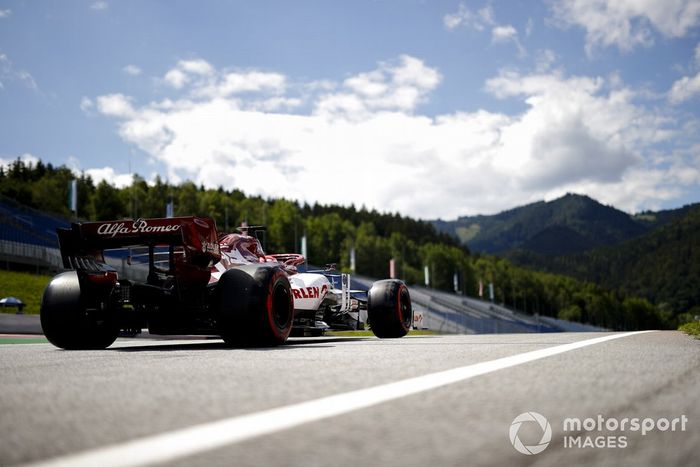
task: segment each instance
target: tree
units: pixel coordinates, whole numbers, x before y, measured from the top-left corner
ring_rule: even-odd
[[[69,184],[73,178],[71,172],[65,172],[54,174],[46,174],[36,183],[32,185],[32,196],[33,204],[39,209],[60,214],[66,216],[70,216],[70,211],[68,206],[69,200]]]
[[[207,190],[198,192],[198,207],[196,212],[202,215],[210,217],[220,226],[223,226],[225,218],[226,200],[224,194],[214,190]]]
[[[167,183],[163,183],[160,176],[156,176],[153,186],[146,186],[145,195],[142,206],[143,217],[165,217],[166,213],[166,205],[170,200],[171,192],[171,188]]]
[[[357,229],[354,238],[354,245],[356,253],[356,267],[357,273],[368,276],[383,278],[388,277],[389,273],[389,261],[392,256],[389,245],[387,240],[377,235],[374,225],[364,221]]]
[[[98,184],[92,199],[92,210],[95,220],[107,220],[118,219],[126,217],[126,207],[123,202],[123,198],[119,195],[119,191],[104,180]]]
[[[298,249],[298,238],[300,234],[301,223],[299,210],[296,204],[283,199],[278,199],[271,204],[267,214],[267,222],[268,244],[271,251],[276,252],[296,252]]]
[[[577,304],[573,304],[569,306],[560,310],[558,314],[558,318],[564,320],[580,322],[581,321],[582,313],[580,308]]]
[[[306,222],[306,231],[308,250],[308,261],[313,264],[320,265],[332,263],[339,263],[341,256],[341,246],[346,238],[351,237],[354,233],[354,229],[352,225],[349,221],[344,221],[337,213],[333,213],[309,218]]]
[[[191,216],[200,214],[199,210],[198,193],[197,186],[193,183],[189,181],[182,183],[179,187],[179,191],[175,208],[176,215],[181,216]]]

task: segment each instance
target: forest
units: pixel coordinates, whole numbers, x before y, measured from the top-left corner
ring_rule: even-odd
[[[476,297],[482,285],[486,296],[489,282],[494,284],[495,301],[529,314],[539,314],[597,325],[612,329],[641,329],[674,327],[686,320],[685,310],[673,309],[666,304],[660,306],[624,291],[624,287],[606,288],[587,281],[556,274],[540,272],[517,266],[504,259],[489,255],[474,255],[454,237],[437,231],[431,223],[391,213],[385,213],[363,207],[298,203],[294,200],[270,199],[248,195],[238,190],[208,189],[188,181],[175,185],[157,178],[151,183],[135,174],[131,186],[118,188],[103,180],[97,184],[86,174],[77,175],[67,167],[41,163],[27,163],[18,159],[0,169],[0,195],[39,210],[75,220],[100,220],[147,217],[164,217],[167,203],[172,201],[175,215],[199,215],[214,218],[220,231],[231,231],[245,220],[251,225],[267,225],[265,248],[268,252],[299,252],[301,236],[306,236],[309,263],[320,266],[333,263],[343,270],[350,271],[350,250],[354,248],[356,255],[355,273],[381,279],[389,275],[389,260],[394,259],[398,277],[413,285],[424,285],[424,268],[429,270],[430,287],[452,291]],[[73,179],[77,180],[77,214],[69,210],[69,188]]]
[[[645,298],[665,310],[680,312],[679,322],[689,321],[700,314],[700,218],[700,205],[694,205],[683,209],[680,215],[646,234],[616,245],[601,247],[574,254],[554,256],[537,254],[523,250],[510,252],[507,257],[520,264],[525,264],[531,267],[602,284],[626,294]]]

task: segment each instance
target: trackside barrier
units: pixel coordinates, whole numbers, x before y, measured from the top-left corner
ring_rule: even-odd
[[[59,270],[63,268],[60,250],[56,248],[23,243],[5,240],[0,240],[0,255],[6,260],[20,262],[33,265],[44,266]]]
[[[414,285],[409,287],[415,315],[419,317],[419,321],[414,321],[414,327],[418,329],[428,329],[443,333],[509,333],[607,331],[605,328],[543,316],[525,314],[488,301]],[[373,279],[353,274],[353,288],[366,289],[373,283]]]

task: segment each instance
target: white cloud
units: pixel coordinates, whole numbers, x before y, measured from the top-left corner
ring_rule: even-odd
[[[6,10],[0,9],[0,19],[9,17],[11,14],[12,13],[10,9],[4,9]]]
[[[176,67],[168,71],[164,77],[164,81],[170,86],[176,89],[182,89],[187,85],[193,97],[216,97],[225,98],[232,95],[244,93],[266,93],[279,94],[283,93],[286,87],[286,78],[278,73],[272,73],[255,70],[239,71],[222,71],[218,72],[207,61],[200,59],[179,61]]]
[[[409,112],[414,110],[418,105],[426,100],[427,96],[440,82],[442,78],[438,71],[425,65],[423,61],[411,56],[402,55],[397,62],[387,63],[380,63],[379,68],[371,72],[358,74],[345,80],[343,84],[343,88],[335,92],[324,94],[316,101],[315,112],[320,115],[331,116],[359,117],[364,118],[368,112],[383,111],[398,111]]]
[[[137,76],[141,74],[142,72],[141,67],[140,69],[137,65],[130,64],[126,66],[121,70],[125,73],[130,76]]]
[[[492,28],[492,42],[506,42],[518,37],[517,36],[517,31],[514,27],[510,25],[500,26]]]
[[[28,71],[24,70],[19,70],[15,72],[16,78],[21,82],[28,88],[33,90],[37,90],[38,86],[33,77]]]
[[[692,77],[686,76],[674,82],[668,94],[669,101],[673,104],[679,104],[692,98],[699,94],[700,94],[700,73],[699,73]]]
[[[80,104],[80,108],[83,112],[87,113],[91,110],[92,110],[94,106],[94,102],[89,98],[86,96],[82,96]]]
[[[549,71],[556,62],[557,60],[557,55],[553,50],[549,49],[545,49],[537,52],[535,68],[538,73],[543,73]]]
[[[384,73],[375,71],[371,73],[363,73],[352,77],[345,80],[345,86],[351,90],[361,95],[369,97],[377,97],[387,92],[389,86],[385,82]]]
[[[18,156],[14,156],[0,157],[0,167],[6,170],[18,159],[19,159],[27,165],[36,165],[40,159],[36,156],[29,153],[24,153]]]
[[[271,112],[285,110],[291,110],[297,108],[302,105],[302,100],[298,98],[272,97],[272,98],[251,102],[249,108],[252,110],[257,110],[267,112]]]
[[[448,218],[471,213],[493,212],[569,191],[584,192],[600,200],[632,211],[680,196],[688,186],[697,186],[697,150],[676,156],[672,146],[688,141],[674,136],[698,134],[681,128],[665,115],[635,104],[636,93],[617,78],[613,84],[600,77],[566,76],[562,71],[543,71],[531,75],[506,70],[486,82],[485,91],[497,97],[522,102],[527,108],[514,115],[478,110],[427,117],[417,111],[441,81],[440,73],[416,57],[402,56],[392,61],[379,63],[376,69],[352,75],[339,84],[282,86],[288,78],[280,74],[279,86],[257,87],[264,91],[245,94],[221,91],[231,72],[214,69],[203,78],[192,78],[186,97],[172,97],[140,106],[120,93],[95,98],[98,111],[120,119],[119,132],[124,141],[139,148],[166,170],[165,177],[176,183],[187,178],[209,187],[237,188],[249,193],[313,202],[354,204],[426,218]],[[200,91],[210,87],[220,91],[209,94]]]
[[[276,73],[270,73],[255,71],[247,72],[235,72],[227,73],[203,86],[201,86],[194,92],[198,95],[213,97],[227,97],[236,94],[254,92],[265,92],[280,93],[284,91],[286,84],[284,75]]]
[[[81,166],[81,162],[76,156],[72,155],[67,158],[66,165],[72,172],[78,176],[79,176],[82,171]]]
[[[501,26],[497,26],[492,29],[492,43],[507,43],[511,42],[515,45],[518,50],[518,55],[521,57],[527,56],[527,52],[521,43],[518,37],[518,31],[511,25],[505,25]]]
[[[133,117],[135,113],[131,103],[131,99],[125,95],[117,93],[108,95],[100,96],[96,99],[96,107],[102,114],[120,118],[128,118]]]
[[[531,108],[503,131],[503,149],[494,160],[495,167],[515,169],[518,175],[514,179],[520,186],[541,189],[590,181],[598,183],[619,182],[627,169],[643,162],[639,155],[645,147],[657,142],[652,133],[644,135],[644,131],[659,124],[630,103],[630,95],[611,93],[606,95],[602,92],[604,80],[581,77],[566,78],[556,74],[522,76],[512,72],[503,74],[487,82],[487,90],[500,98],[523,97]]]
[[[457,12],[443,16],[443,23],[448,30],[452,30],[462,26],[480,32],[490,28],[491,32],[491,40],[493,44],[511,42],[517,47],[519,57],[523,57],[528,54],[519,39],[517,29],[511,25],[499,24],[496,20],[492,7],[487,5],[476,11],[471,10],[461,3]],[[532,29],[532,20],[529,18],[526,29],[528,37]]]
[[[482,31],[488,27],[496,25],[492,8],[489,4],[476,11],[471,11],[464,3],[460,3],[457,12],[443,16],[443,25],[449,30],[462,26],[479,31]]]
[[[132,184],[133,178],[133,174],[121,173],[117,172],[113,167],[106,166],[101,168],[95,168],[83,169],[83,165],[77,157],[73,156],[69,156],[66,161],[66,165],[77,178],[84,174],[92,178],[95,185],[104,181],[113,186],[120,188],[128,187]],[[155,179],[157,174],[152,174],[150,180],[146,180],[147,184],[151,186],[155,185]]]
[[[10,59],[4,54],[0,54],[0,90],[5,88],[4,82],[19,82],[28,88],[34,91],[38,91],[38,86],[33,77],[27,70],[17,70]]]
[[[684,37],[700,22],[700,3],[696,0],[667,0],[663,1],[649,0],[555,0],[551,2],[555,19],[563,26],[580,26],[586,30],[586,49],[590,56],[597,47],[616,46],[620,51],[627,52],[638,46],[648,46],[654,43],[653,30],[657,31],[666,37]]]
[[[180,89],[190,82],[195,78],[200,79],[211,76],[214,71],[213,67],[206,61],[202,59],[195,59],[191,60],[183,60],[179,61],[176,67],[168,71],[164,77],[164,80],[167,84],[176,89]]]
[[[179,69],[170,69],[164,77],[164,81],[172,87],[176,89],[182,88],[189,80],[189,78],[186,73]]]
[[[93,2],[90,6],[91,10],[102,11],[108,9],[109,5],[107,1],[101,0],[100,0]]]
[[[112,167],[104,167],[102,168],[98,168],[88,169],[84,171],[86,175],[89,175],[93,180],[96,185],[103,181],[105,181],[110,184],[119,188],[130,186],[132,182],[133,178],[131,174],[123,174],[117,173]]]
[[[183,60],[178,63],[178,67],[182,70],[187,73],[199,75],[209,75],[213,73],[213,67],[209,63],[202,59],[196,59],[192,60]]]
[[[214,71],[213,67],[206,61],[202,59],[194,59],[190,60],[180,60],[174,68],[168,71],[164,77],[164,81],[173,88],[179,89],[191,82],[193,78],[200,78],[212,75]]]

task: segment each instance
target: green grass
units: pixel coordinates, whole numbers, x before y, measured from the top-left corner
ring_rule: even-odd
[[[48,339],[41,337],[0,337],[0,345],[11,344],[29,344],[44,343],[48,343]]]
[[[358,330],[354,331],[326,331],[325,336],[351,337],[373,337],[374,335],[371,330]],[[408,336],[417,335],[434,335],[439,334],[434,331],[428,330],[410,330]]]
[[[700,339],[700,321],[693,321],[695,322],[690,322],[680,326],[678,330],[686,333]]]
[[[13,296],[23,301],[26,305],[22,311],[27,314],[38,314],[42,295],[45,288],[52,276],[44,275],[38,275],[29,273],[0,270],[0,298]],[[0,312],[14,313],[18,310],[13,307],[4,308],[0,307]]]

